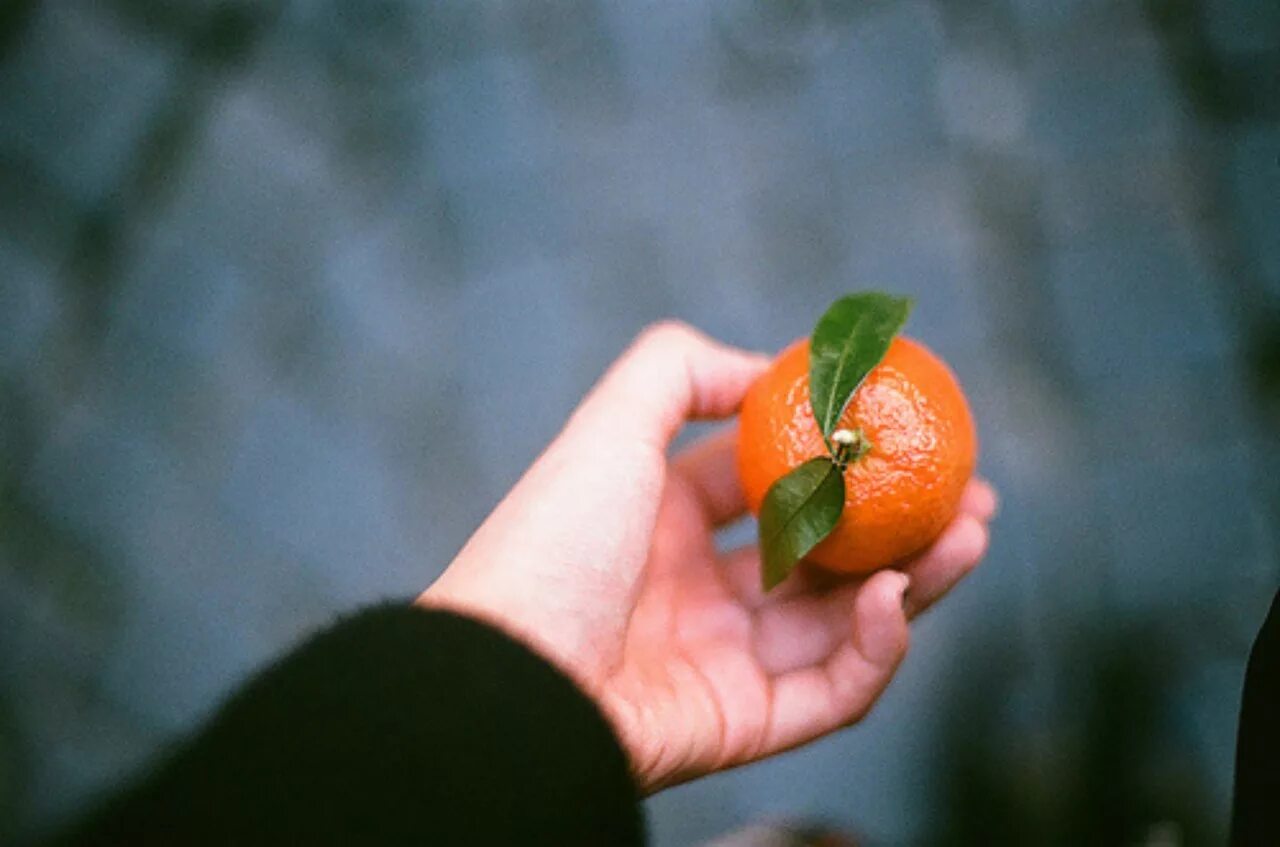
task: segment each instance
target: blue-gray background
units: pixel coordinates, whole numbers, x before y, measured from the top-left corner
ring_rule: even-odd
[[[1240,0],[906,0],[902,2],[412,2],[408,0],[11,2],[0,13],[0,837],[55,822],[200,718],[244,674],[344,608],[427,585],[545,442],[601,369],[647,321],[674,315],[734,343],[770,350],[806,332],[827,302],[851,288],[879,287],[919,297],[909,329],[952,362],[970,394],[983,438],[982,469],[1004,493],[991,556],[981,572],[918,626],[912,657],[878,709],[861,727],[779,759],[664,793],[648,804],[658,845],[690,844],[759,818],[816,817],[857,829],[877,843],[934,843],[983,809],[1022,809],[1022,840],[1088,815],[1099,793],[1151,796],[1150,831],[1221,834],[1227,811],[1238,692],[1246,650],[1278,580],[1277,309],[1280,295],[1280,5]],[[1151,705],[1134,722],[1108,734],[1108,695]],[[1100,708],[1075,708],[1078,691],[1098,689]],[[1091,675],[1115,664],[1121,685]]]

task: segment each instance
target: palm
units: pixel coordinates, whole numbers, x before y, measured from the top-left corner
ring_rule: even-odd
[[[754,548],[722,554],[716,552],[712,517],[692,484],[678,472],[671,475],[665,487],[634,611],[629,619],[615,671],[604,681],[602,699],[621,727],[645,784],[669,784],[699,773],[740,764],[801,743],[861,717],[887,682],[905,647],[905,624],[889,637],[902,643],[864,643],[856,634],[868,627],[893,626],[893,620],[879,621],[872,593],[893,594],[893,577],[820,586],[808,574],[797,577],[767,597],[759,589],[759,558]],[[889,617],[902,617],[894,594]]]

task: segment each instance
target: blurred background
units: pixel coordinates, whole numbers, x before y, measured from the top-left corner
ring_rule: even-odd
[[[1280,578],[1280,5],[1268,0],[932,0],[447,2],[288,0],[13,0],[0,6],[0,842],[53,825],[201,719],[238,680],[343,609],[424,588],[549,438],[593,379],[647,321],[674,315],[738,345],[772,350],[803,334],[836,295],[871,286],[918,297],[908,331],[940,351],[965,382],[983,435],[982,468],[1005,500],[987,565],[918,627],[911,658],[877,710],[861,727],[775,760],[666,792],[648,803],[656,845],[692,845],[757,820],[803,819],[841,825],[873,844],[1221,843],[1227,820],[1239,690],[1247,651]]]

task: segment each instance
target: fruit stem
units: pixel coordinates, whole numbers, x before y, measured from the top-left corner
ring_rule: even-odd
[[[856,461],[869,452],[872,446],[861,429],[854,431],[841,428],[832,433],[831,440],[833,447],[833,459],[842,471],[851,463]]]

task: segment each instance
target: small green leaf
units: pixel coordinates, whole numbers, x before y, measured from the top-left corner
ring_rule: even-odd
[[[900,331],[912,307],[912,301],[878,292],[865,292],[844,297],[834,303],[818,321],[810,340],[810,404],[824,438],[830,447],[829,437],[836,428],[840,418],[855,392],[867,375],[884,357],[895,335]]]
[[[833,461],[824,456],[806,462],[775,482],[767,492],[759,516],[759,536],[763,562],[763,586],[767,592],[785,579],[800,559],[807,554],[829,534],[836,525],[844,505],[845,493],[843,474]]]

